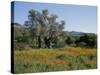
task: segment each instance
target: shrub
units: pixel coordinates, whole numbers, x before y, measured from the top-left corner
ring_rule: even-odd
[[[25,50],[30,49],[30,46],[24,43],[15,43],[14,46],[14,50]]]
[[[82,47],[86,47],[86,43],[85,42],[81,42],[77,44],[77,46]]]

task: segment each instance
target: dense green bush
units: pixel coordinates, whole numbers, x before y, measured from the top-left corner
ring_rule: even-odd
[[[77,42],[75,42],[77,46],[84,47],[96,48],[97,46],[97,38],[96,34],[88,33],[86,34],[83,36],[82,36],[77,40],[75,41]]]

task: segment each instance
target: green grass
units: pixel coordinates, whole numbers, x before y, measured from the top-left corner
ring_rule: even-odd
[[[97,59],[96,55],[97,55],[96,49],[92,49],[80,48],[72,48],[70,47],[68,48],[64,47],[66,48],[52,49],[37,49],[27,50],[17,51],[19,50],[14,51],[14,73],[23,73],[44,72],[57,71],[72,70],[87,69],[95,69],[97,66]]]

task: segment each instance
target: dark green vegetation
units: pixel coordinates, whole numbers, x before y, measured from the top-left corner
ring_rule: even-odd
[[[97,35],[93,33],[86,33],[71,31],[73,32],[64,31],[63,28],[64,30],[65,21],[61,20],[63,21],[58,22],[57,17],[58,19],[58,16],[49,14],[48,10],[44,10],[41,12],[34,10],[29,10],[28,21],[27,22],[26,20],[24,25],[20,25],[19,23],[12,23],[12,28],[14,28],[14,41],[13,39],[14,45],[14,73],[23,73],[36,72],[55,71],[71,70],[88,69],[93,69],[97,67],[97,54],[96,50],[97,46]]]

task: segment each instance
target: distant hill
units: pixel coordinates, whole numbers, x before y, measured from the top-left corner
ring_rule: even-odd
[[[86,34],[93,34],[98,35],[94,33],[88,33],[75,31],[63,31],[69,36],[79,36],[77,37],[84,36]]]
[[[18,23],[11,23],[11,26],[15,28],[22,28],[23,30],[24,26]]]
[[[82,32],[73,31],[69,32],[72,36],[83,36],[87,33]]]
[[[69,36],[79,36],[79,37],[84,35],[87,34],[83,32],[71,31],[63,31]]]

